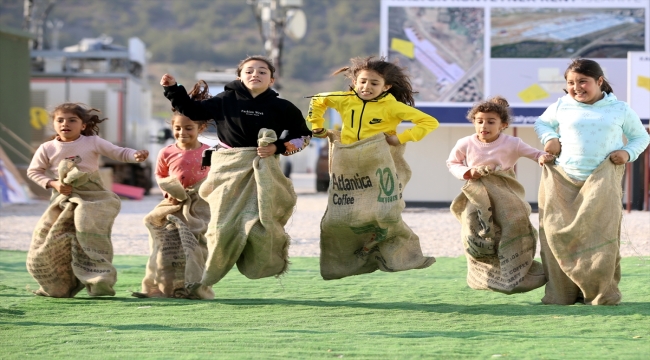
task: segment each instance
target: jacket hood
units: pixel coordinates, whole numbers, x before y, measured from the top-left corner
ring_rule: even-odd
[[[246,88],[240,80],[234,80],[224,86],[224,90],[228,91],[228,90],[237,92],[238,97],[252,100],[253,99],[262,99],[276,97],[279,95],[275,91],[269,88],[265,91],[254,98],[251,94],[248,88]]]

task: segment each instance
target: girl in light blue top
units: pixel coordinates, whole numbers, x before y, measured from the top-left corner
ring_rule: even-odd
[[[535,130],[544,146],[544,150],[557,157],[557,163],[568,175],[577,180],[584,180],[608,157],[613,163],[618,165],[636,160],[648,145],[649,136],[636,113],[624,102],[618,101],[597,62],[586,59],[579,59],[573,61],[565,73],[567,94],[548,107],[535,123]],[[624,146],[622,136],[627,137],[628,143]],[[561,135],[558,131],[561,127]]]
[[[543,303],[569,305],[576,303],[596,305],[615,305],[620,303],[622,296],[618,286],[621,277],[620,264],[620,234],[622,214],[622,188],[623,164],[636,160],[649,144],[650,138],[636,113],[624,102],[617,100],[598,63],[587,59],[576,59],[570,64],[565,73],[567,94],[548,107],[535,123],[535,131],[544,145],[544,151],[556,156],[557,166],[544,166],[539,193],[540,240],[542,261],[547,279]],[[627,137],[627,144],[623,143],[623,136]]]

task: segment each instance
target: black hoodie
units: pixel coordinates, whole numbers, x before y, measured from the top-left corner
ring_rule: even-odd
[[[277,93],[269,88],[254,98],[240,80],[235,80],[225,86],[225,90],[214,97],[203,101],[193,101],[188,95],[184,87],[180,85],[164,87],[164,94],[171,102],[172,106],[184,115],[193,120],[213,120],[216,124],[220,141],[232,147],[257,147],[258,132],[262,128],[273,129],[279,138],[286,129],[288,133],[284,139],[280,139],[275,142],[277,155],[285,152],[286,148],[284,143],[290,140],[312,135],[301,112],[297,107],[287,100],[279,98]]]

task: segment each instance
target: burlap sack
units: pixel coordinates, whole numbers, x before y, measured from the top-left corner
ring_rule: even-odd
[[[524,199],[525,194],[523,186],[516,180],[516,175],[512,169],[505,171],[498,170],[494,171],[487,167],[483,167],[481,178],[467,181],[462,190],[452,203],[450,209],[462,225],[461,236],[464,245],[468,268],[467,282],[471,289],[490,290],[508,294],[526,292],[543,286],[546,282],[542,264],[534,260],[537,240],[537,232],[530,222],[531,207]]]
[[[50,204],[35,228],[27,259],[27,269],[41,287],[34,293],[39,295],[55,297],[72,297],[85,287],[90,296],[116,295],[113,287],[116,281],[116,269],[112,266],[113,252],[111,233],[113,223],[120,210],[121,203],[117,195],[104,189],[98,172],[88,173],[79,171],[76,165],[77,159],[63,160],[58,167],[59,177],[63,183],[73,186],[72,195],[66,196],[53,191]]]
[[[542,261],[548,280],[542,302],[546,304],[560,304],[569,305],[579,302],[594,305],[614,305],[621,302],[621,294],[617,286],[621,278],[620,263],[620,231],[622,216],[622,188],[621,183],[624,170],[624,165],[615,165],[607,158],[589,177],[586,181],[576,181],[569,177],[560,166],[546,165],[543,170],[539,193],[540,236]]]
[[[192,188],[184,189],[177,177],[169,177],[158,181],[162,190],[181,202],[175,205],[164,199],[144,218],[144,222],[149,231],[150,256],[147,263],[146,273],[142,283],[142,291],[133,293],[137,297],[168,297],[198,299],[214,299],[214,293],[210,286],[193,286],[201,281],[208,254],[207,243],[205,236],[210,215],[210,210],[208,204],[198,196],[197,190],[202,182],[197,183]]]
[[[265,158],[258,157],[255,146],[243,148],[221,149],[212,153],[210,172],[199,190],[200,196],[207,201],[210,207],[211,215],[206,235],[209,253],[201,284],[208,286],[216,283],[223,278],[236,262],[239,272],[251,279],[282,275],[287,269],[290,238],[283,228],[292,215],[297,199],[292,183],[284,175],[280,168],[278,155]],[[258,143],[270,144],[277,139],[276,132],[261,128]]]
[[[350,144],[345,145],[340,142],[340,133],[330,131],[328,135],[330,143],[330,185],[328,191],[328,207],[321,221],[320,264],[322,278],[327,280],[373,272],[377,269],[388,272],[426,268],[435,262],[435,258],[423,256],[418,237],[404,222],[401,215],[405,207],[402,193],[411,176],[411,171],[403,156],[406,145],[391,146],[386,142],[385,135],[381,134]]]

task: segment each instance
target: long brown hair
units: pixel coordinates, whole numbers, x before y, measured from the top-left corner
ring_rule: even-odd
[[[100,118],[99,115],[102,111],[88,106],[82,103],[74,103],[66,102],[57,106],[51,111],[50,115],[53,121],[58,112],[66,112],[74,114],[80,118],[85,126],[85,129],[81,131],[81,135],[88,136],[99,135],[99,124],[108,119],[106,118]],[[54,138],[56,138],[55,134]]]
[[[409,77],[406,73],[405,69],[400,67],[394,63],[386,61],[385,57],[374,58],[375,56],[357,57],[350,59],[350,65],[336,70],[332,75],[343,73],[345,77],[355,81],[359,73],[364,70],[374,71],[384,79],[386,85],[392,86],[387,92],[393,95],[397,100],[410,106],[414,105],[413,91]],[[354,89],[352,85],[349,88]]]

